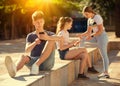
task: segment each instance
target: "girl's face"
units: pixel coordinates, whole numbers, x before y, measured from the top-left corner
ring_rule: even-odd
[[[65,26],[67,30],[70,30],[72,27],[72,22],[66,22]]]
[[[88,12],[84,12],[84,16],[87,18],[91,18],[93,14],[93,13]]]

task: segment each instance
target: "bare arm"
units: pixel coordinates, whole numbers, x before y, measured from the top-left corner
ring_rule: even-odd
[[[28,53],[26,52],[31,52],[31,51],[38,43],[39,45],[41,41],[37,38],[33,43],[26,43],[25,52]]]
[[[61,40],[61,38],[62,37],[58,36],[53,35],[55,36],[49,36],[45,33],[46,34],[40,34],[39,39],[44,40],[53,40],[54,41]]]
[[[88,26],[87,31],[81,34],[76,35],[81,38],[84,37],[89,36],[91,34],[92,28],[91,26]]]
[[[66,45],[64,45],[64,39],[63,39],[59,41],[60,46],[60,50],[64,50],[68,48],[70,48],[75,46],[80,42],[77,40],[75,40],[71,42]]]

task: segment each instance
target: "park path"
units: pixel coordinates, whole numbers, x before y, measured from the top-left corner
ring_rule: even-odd
[[[90,78],[90,80],[78,80],[72,81],[74,82],[70,85],[68,86],[120,86],[120,51],[118,50],[113,50],[111,51],[110,51],[108,55],[109,55],[110,63],[109,71],[111,79],[110,77],[110,79],[106,79],[104,78],[98,79],[96,73],[95,75],[91,74],[88,74],[88,75]],[[101,60],[99,61],[98,62],[95,66],[99,72],[100,71],[102,70],[102,61]]]

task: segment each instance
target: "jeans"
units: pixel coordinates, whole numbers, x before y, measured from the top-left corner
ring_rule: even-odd
[[[108,71],[109,63],[109,61],[107,53],[108,37],[107,34],[104,30],[101,35],[94,37],[90,40],[87,40],[87,42],[97,43],[97,46],[99,50],[102,57],[103,63],[103,71]],[[85,36],[82,40],[81,38],[80,47],[84,47],[85,46],[84,42],[86,41],[85,38]]]
[[[52,51],[49,57],[39,66],[39,70],[48,70],[52,69],[53,65],[54,67],[55,55],[55,51],[56,50]],[[30,62],[25,65],[30,69],[33,64],[41,57],[39,56],[35,57],[29,57],[31,58]]]

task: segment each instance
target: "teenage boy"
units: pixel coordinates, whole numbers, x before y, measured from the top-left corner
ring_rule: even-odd
[[[26,52],[30,52],[30,56],[26,55],[22,55],[20,60],[16,66],[15,65],[12,60],[10,56],[6,56],[5,60],[5,64],[7,68],[8,72],[11,77],[15,77],[17,71],[20,70],[25,64],[30,70],[30,74],[38,74],[40,70],[50,70],[54,65],[55,49],[55,41],[57,40],[61,40],[61,37],[53,36],[54,34],[52,32],[46,31],[44,29],[45,20],[44,19],[44,15],[42,11],[35,11],[32,15],[32,21],[35,28],[35,31],[28,34],[26,38],[26,45],[25,50]]]

